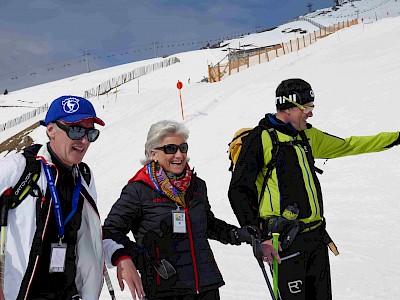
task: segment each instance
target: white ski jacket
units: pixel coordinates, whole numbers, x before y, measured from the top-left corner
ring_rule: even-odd
[[[37,199],[29,195],[14,209],[10,209],[8,213],[8,222],[5,255],[5,263],[4,294],[6,300],[12,300],[17,298],[20,288],[21,283],[25,275],[29,261],[29,256],[36,228],[36,203]],[[97,210],[81,192],[81,196],[85,199],[82,211],[82,220],[77,239],[76,250],[76,260],[77,272],[75,280],[76,286],[82,299],[87,300],[91,300],[98,299],[102,290],[103,282],[104,259],[102,241],[102,228],[100,219]],[[0,196],[7,189],[16,185],[24,171],[26,163],[25,157],[18,153],[6,157],[0,160]],[[93,176],[91,176],[91,181],[88,187],[83,177],[82,184],[96,204],[97,196]],[[39,150],[37,157],[43,157],[46,163],[51,165],[51,158],[46,145],[43,145]],[[46,177],[42,166],[40,177],[37,183],[45,196],[47,187]],[[29,291],[30,286],[35,270],[34,270],[25,293]],[[43,231],[45,232],[47,227],[48,217]],[[48,208],[51,209],[52,203]],[[37,262],[36,256],[35,269]]]

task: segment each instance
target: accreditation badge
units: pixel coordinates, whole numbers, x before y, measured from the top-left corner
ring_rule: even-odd
[[[67,244],[65,243],[52,243],[51,246],[50,264],[49,271],[51,273],[59,272],[64,272],[65,270],[65,262],[66,258]]]
[[[172,211],[173,227],[173,232],[176,233],[186,233],[186,227],[185,212],[181,210],[174,210]]]

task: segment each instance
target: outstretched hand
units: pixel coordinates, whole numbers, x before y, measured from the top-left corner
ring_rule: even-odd
[[[129,287],[133,299],[136,299],[136,294],[139,300],[145,297],[145,295],[141,279],[135,266],[131,259],[124,259],[118,262],[117,269],[117,278],[122,292],[124,289],[124,280]]]

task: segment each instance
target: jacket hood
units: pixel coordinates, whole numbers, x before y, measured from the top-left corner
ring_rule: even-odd
[[[139,181],[143,182],[154,189],[156,189],[156,187],[154,183],[152,181],[147,171],[147,165],[145,165],[127,182],[130,183],[138,181]]]

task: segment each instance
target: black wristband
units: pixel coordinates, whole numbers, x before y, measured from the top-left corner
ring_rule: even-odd
[[[119,248],[112,254],[111,261],[114,266],[116,266],[116,263],[119,259],[120,258],[124,256],[132,256],[127,249],[123,248]]]

